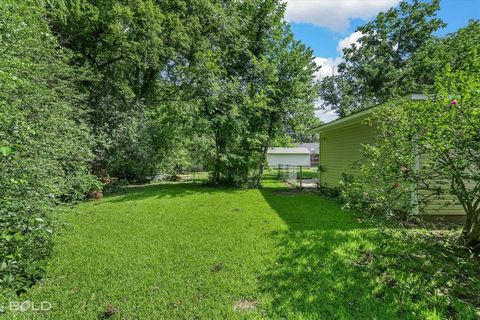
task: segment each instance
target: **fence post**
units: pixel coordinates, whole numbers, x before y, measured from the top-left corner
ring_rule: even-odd
[[[300,188],[302,188],[302,166],[300,166]]]

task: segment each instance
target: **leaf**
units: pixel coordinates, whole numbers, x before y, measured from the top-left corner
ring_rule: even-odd
[[[0,154],[4,156],[5,157],[9,155],[9,154],[13,152],[13,149],[7,146],[0,146]]]

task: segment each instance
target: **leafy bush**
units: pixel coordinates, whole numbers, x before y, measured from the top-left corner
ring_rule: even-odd
[[[372,144],[365,146],[358,176],[344,184],[343,193],[349,207],[387,214],[409,213],[413,207],[420,213],[431,204],[438,204],[437,200],[443,200],[442,209],[452,204],[460,205],[467,215],[461,238],[462,243],[474,249],[480,250],[480,104],[480,55],[476,49],[465,52],[463,59],[467,62],[463,70],[452,70],[448,64],[443,73],[437,77],[434,87],[425,102],[394,103],[392,107],[385,106],[373,121],[378,133],[378,140]]]
[[[84,114],[82,96],[76,89],[75,82],[82,78],[83,70],[73,70],[68,64],[71,55],[65,50],[60,49],[44,18],[45,14],[43,7],[33,1],[11,1],[0,2],[0,15],[2,19],[0,27],[0,98],[0,292],[11,290],[20,293],[30,286],[41,276],[45,260],[51,252],[53,225],[50,213],[56,204],[66,200],[82,199],[88,191],[100,188],[98,181],[90,174],[89,162],[92,158],[90,133],[83,120]]]
[[[362,159],[357,163],[353,165],[359,171],[358,175],[343,175],[340,188],[341,192],[341,198],[346,208],[382,215],[406,218],[411,209],[410,198],[412,185],[409,180],[408,171],[402,169],[406,169],[412,161],[411,156],[412,155],[411,144],[394,144],[393,142],[383,143],[384,136],[380,134],[377,141],[369,145],[364,145],[362,149]],[[379,113],[377,117],[384,120],[389,118],[389,114],[392,110],[386,109]],[[394,119],[397,121],[402,117],[398,116],[399,112]]]

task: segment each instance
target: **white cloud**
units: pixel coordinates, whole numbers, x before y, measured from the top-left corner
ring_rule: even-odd
[[[336,74],[337,66],[344,60],[340,57],[332,58],[315,57],[315,63],[319,66],[321,66],[321,68],[317,73],[317,78],[319,79]]]
[[[343,49],[345,48],[349,48],[353,43],[357,43],[357,42],[363,35],[363,33],[359,31],[357,31],[350,34],[350,35],[340,40],[337,46],[337,51],[341,54],[343,54]]]
[[[328,58],[316,57],[315,61],[318,66],[321,66],[321,69],[317,72],[316,76],[318,80],[322,79],[322,78],[333,75],[337,73],[337,67],[339,63],[343,62],[343,59],[340,57],[332,58]],[[334,120],[338,117],[335,111],[330,110],[326,110],[320,109],[322,105],[322,100],[319,99],[315,105],[316,110],[315,113],[316,117],[320,119],[322,122],[326,123],[330,122]]]
[[[358,41],[358,39],[362,37],[362,32],[353,32],[353,33],[339,41],[337,47],[337,51],[341,55],[333,58],[316,57],[315,60],[316,64],[322,68],[317,72],[317,79],[321,79],[327,76],[333,75],[337,73],[337,68],[340,63],[344,62],[343,55],[343,49],[348,47],[352,44]]]
[[[319,80],[327,76],[337,74],[337,68],[340,63],[344,62],[342,49],[348,47],[353,43],[357,42],[360,37],[362,36],[362,32],[353,32],[353,33],[339,41],[337,47],[337,51],[341,55],[333,58],[315,57],[315,63],[322,68],[317,72],[316,76]],[[315,113],[316,117],[325,123],[327,123],[337,119],[338,117],[337,113],[333,110],[320,109],[322,106],[322,100],[318,100],[316,103],[316,109]]]
[[[315,116],[321,120],[322,122],[327,123],[337,119],[338,117],[337,113],[333,110],[326,109],[321,109],[322,107],[323,101],[320,99],[318,99],[315,104]]]
[[[332,121],[338,118],[338,116],[336,112],[332,110],[319,110],[315,111],[316,118],[318,118],[325,123],[331,122]]]
[[[326,27],[336,32],[341,32],[346,30],[350,24],[350,19],[357,19],[367,20],[373,17],[380,12],[388,9],[396,4],[401,0],[287,0],[286,20],[301,23],[309,23],[321,26]]]

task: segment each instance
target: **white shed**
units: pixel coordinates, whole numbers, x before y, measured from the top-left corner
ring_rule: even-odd
[[[267,161],[271,169],[280,165],[311,166],[310,157],[311,153],[309,149],[305,147],[285,148],[273,148],[269,148],[267,151]]]

